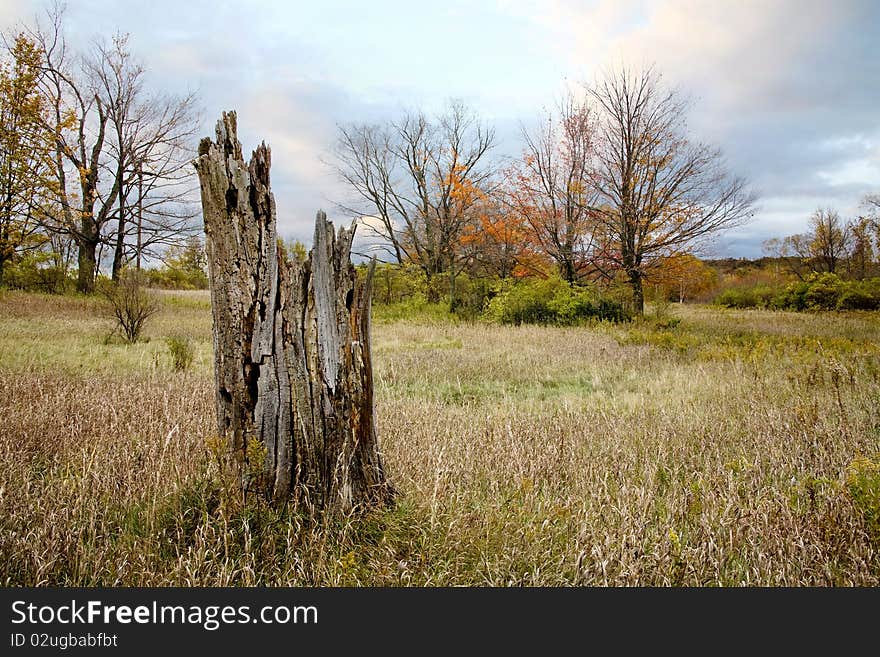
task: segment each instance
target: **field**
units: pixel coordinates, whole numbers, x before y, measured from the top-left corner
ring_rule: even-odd
[[[162,311],[146,329],[146,341],[130,347],[109,336],[111,325],[97,299],[5,293],[0,297],[0,584],[8,585],[796,585],[879,585],[880,574],[880,316],[869,313],[803,314],[675,306],[667,316],[630,324],[572,328],[510,327],[427,318],[407,319],[377,307],[374,346],[380,441],[398,498],[394,507],[359,516],[309,519],[297,512],[239,500],[217,459],[211,367],[210,309],[204,293],[165,293]],[[173,372],[166,337],[188,334],[196,343],[196,361],[187,372]]]

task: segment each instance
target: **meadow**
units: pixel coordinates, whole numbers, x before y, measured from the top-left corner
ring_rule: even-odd
[[[98,298],[4,292],[0,297],[0,584],[69,586],[374,585],[386,586],[509,585],[877,586],[880,572],[880,314],[866,312],[808,313],[674,306],[638,322],[562,328],[458,322],[437,312],[409,318],[391,308],[376,306],[373,339],[380,443],[397,497],[394,506],[360,515],[308,518],[294,508],[274,508],[258,501],[241,502],[218,457],[213,398],[210,307],[206,293],[163,293],[162,311],[146,326],[145,341],[129,346],[110,335],[112,324]],[[186,335],[195,342],[195,361],[187,371],[173,371],[166,338]]]

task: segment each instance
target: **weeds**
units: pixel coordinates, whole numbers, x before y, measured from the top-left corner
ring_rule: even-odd
[[[880,455],[874,458],[860,457],[853,460],[847,468],[846,477],[846,485],[850,498],[864,522],[866,530],[876,543],[880,543]]]
[[[0,302],[0,583],[6,585],[254,586],[633,585],[880,585],[880,435],[878,322],[861,314],[829,316],[675,308],[680,325],[660,329],[648,320],[637,325],[564,328],[389,320],[375,325],[374,348],[378,429],[388,471],[400,494],[396,506],[359,516],[309,517],[291,506],[276,508],[251,495],[245,501],[217,435],[209,358],[210,313],[206,306],[166,304],[146,330],[148,336],[188,334],[203,356],[177,377],[150,365],[155,354],[168,358],[162,339],[127,347],[101,344],[94,300],[7,293]],[[669,338],[684,348],[657,344]],[[633,330],[648,338],[630,341]]]
[[[186,336],[174,336],[165,339],[170,353],[172,364],[172,369],[177,372],[184,371],[190,367],[195,355],[192,340]]]

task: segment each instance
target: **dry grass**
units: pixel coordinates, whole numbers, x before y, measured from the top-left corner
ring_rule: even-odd
[[[97,317],[96,301],[6,293],[0,301],[0,580],[3,584],[124,585],[877,585],[880,581],[880,327],[876,314],[804,315],[764,312],[736,313],[699,308],[680,309],[681,325],[668,331],[648,322],[635,326],[565,329],[396,321],[375,326],[378,418],[389,472],[401,494],[396,507],[359,517],[308,520],[289,510],[241,503],[230,494],[209,444],[214,433],[208,304],[204,295],[167,295],[164,310],[145,331],[150,342],[129,346],[104,341],[111,323]],[[173,372],[164,336],[188,334],[196,345],[196,364],[188,372]]]

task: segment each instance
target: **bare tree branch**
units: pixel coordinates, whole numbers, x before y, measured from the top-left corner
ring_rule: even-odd
[[[587,91],[599,114],[596,183],[599,196],[596,209],[598,237],[606,242],[605,252],[627,275],[633,291],[633,301],[637,312],[642,312],[644,305],[642,282],[650,269],[653,260],[674,255],[692,247],[695,243],[724,229],[739,225],[750,219],[755,198],[743,179],[730,175],[725,169],[720,151],[706,145],[692,142],[687,138],[684,120],[687,104],[676,92],[662,89],[660,75],[651,68],[638,74],[624,69],[607,75]]]

